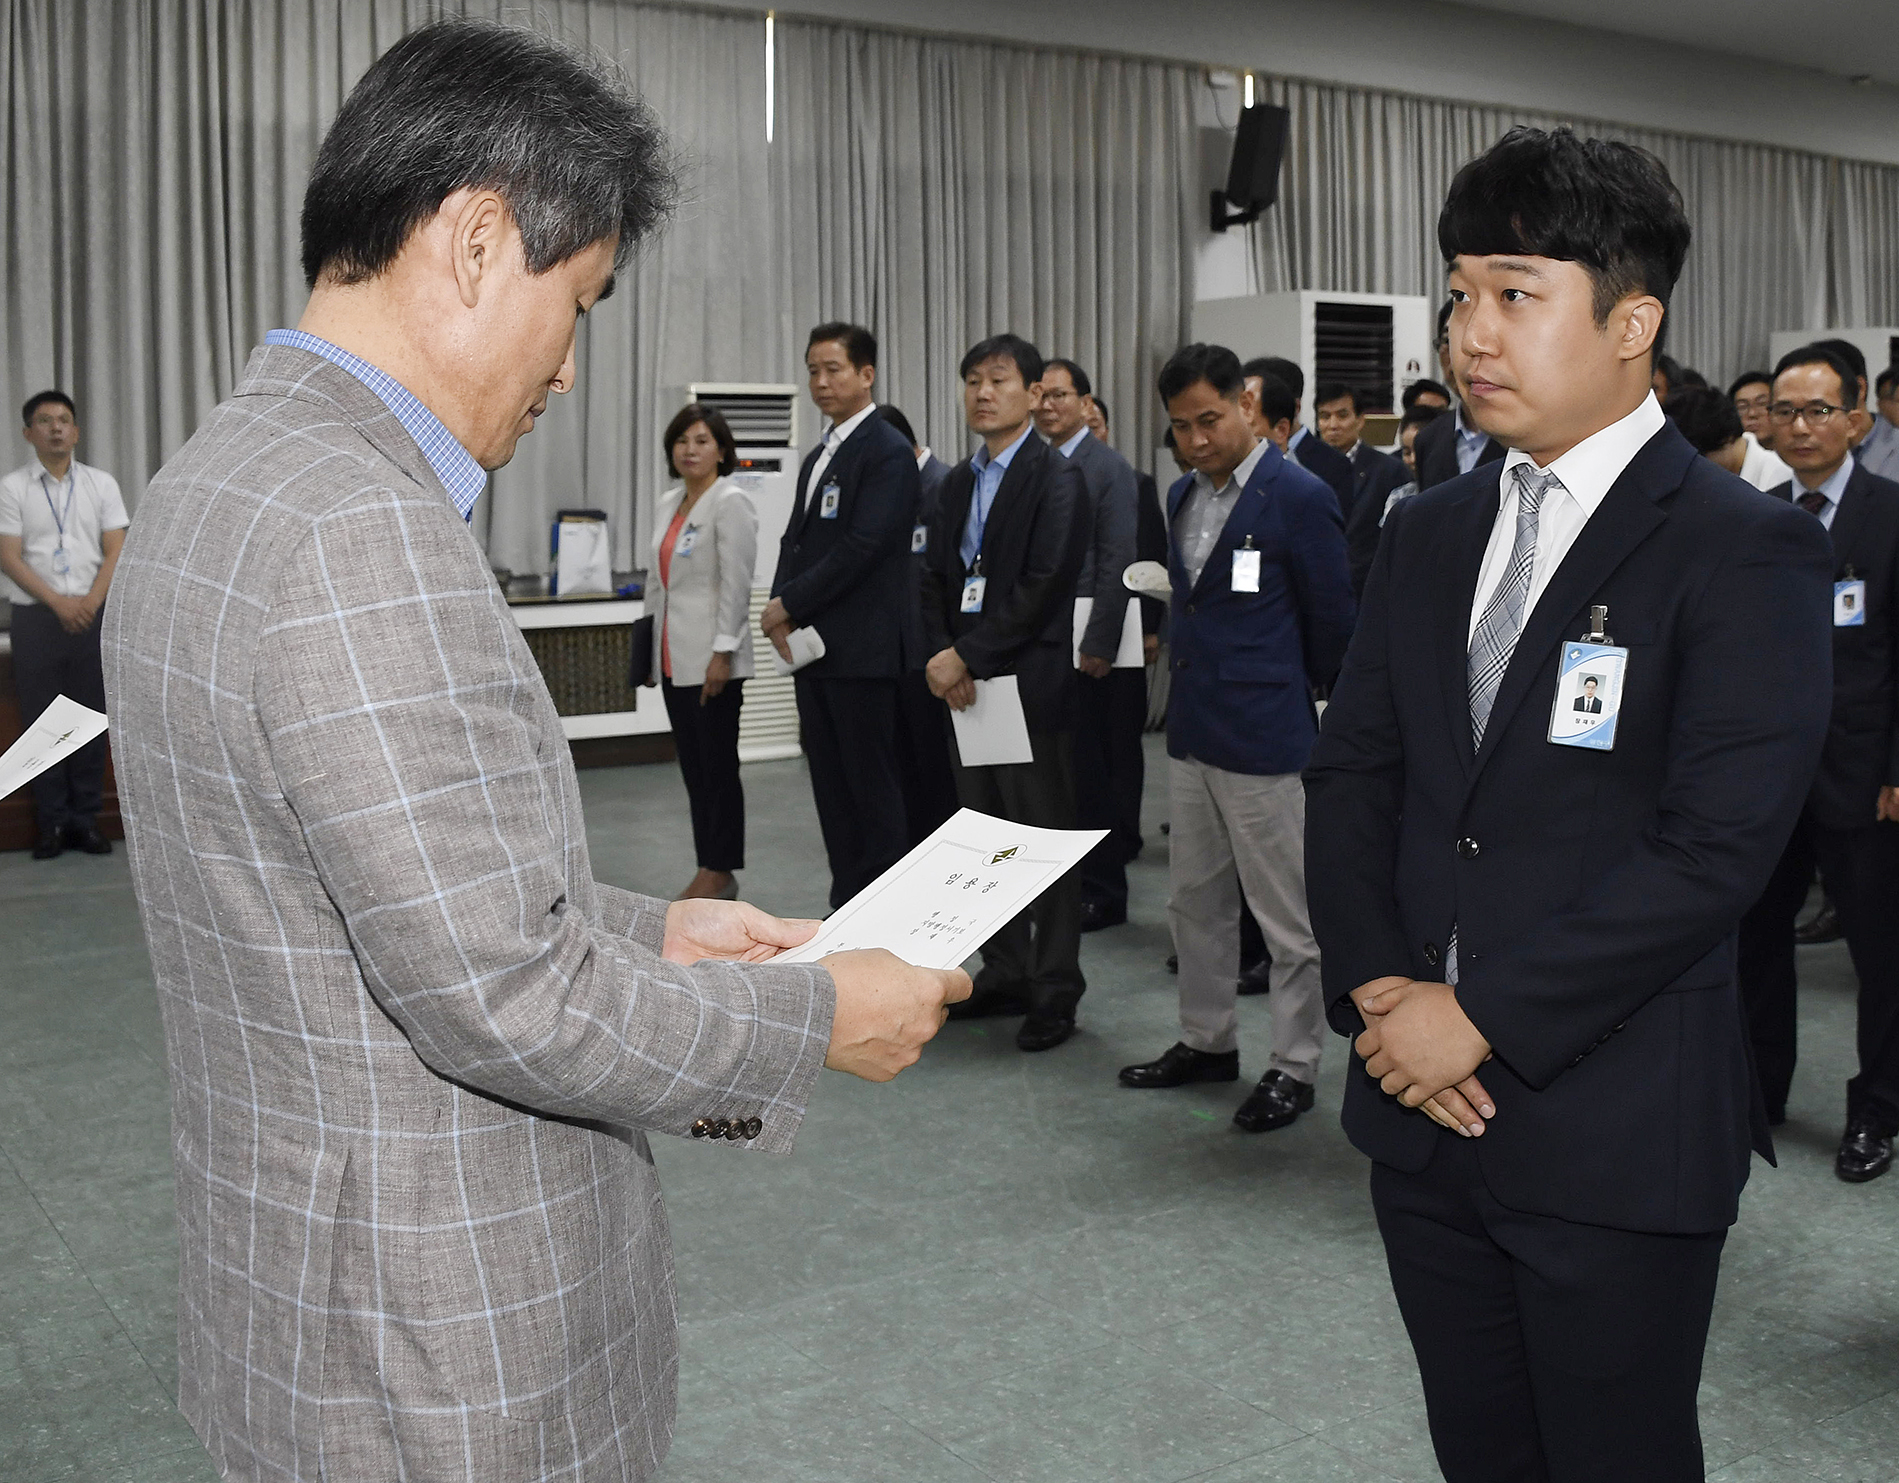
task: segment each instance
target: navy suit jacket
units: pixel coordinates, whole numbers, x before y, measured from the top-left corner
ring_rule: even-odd
[[[919,477],[913,448],[891,425],[873,413],[842,443],[825,470],[824,483],[839,485],[838,513],[830,519],[821,515],[821,491],[806,488],[822,445],[808,453],[800,468],[796,502],[782,542],[771,594],[781,599],[795,626],[816,628],[825,643],[825,656],[799,672],[799,678],[896,678],[920,662],[921,636],[915,575],[908,557],[919,504]]]
[[[1305,767],[1317,730],[1311,687],[1331,683],[1352,633],[1354,615],[1342,522],[1332,490],[1269,444],[1244,487],[1197,581],[1190,581],[1181,559],[1177,522],[1195,477],[1183,476],[1169,492],[1171,606],[1169,636],[1172,672],[1168,716],[1168,754],[1238,773],[1258,775],[1296,773]],[[1233,554],[1250,538],[1261,554],[1258,593],[1232,591]]]
[[[1468,622],[1480,565],[1499,504],[1500,465],[1484,466],[1392,509],[1366,591],[1363,611],[1307,774],[1307,885],[1331,1025],[1343,1035],[1364,1028],[1349,991],[1386,974],[1441,982],[1443,951],[1457,927],[1460,1005],[1495,1051],[1478,1073],[1497,1109],[1475,1150],[1490,1191],[1509,1208],[1619,1229],[1682,1233],[1715,1231],[1734,1221],[1752,1146],[1772,1156],[1743,1026],[1735,972],[1735,928],[1763,889],[1792,829],[1818,761],[1831,699],[1830,553],[1820,524],[1702,459],[1670,423],[1642,447],[1580,533],[1526,621],[1479,746],[1472,749],[1466,679]],[[1592,604],[1606,605],[1608,634],[1630,652],[1613,751],[1594,751],[1548,742],[1561,644],[1583,636]],[[1400,1171],[1422,1170],[1447,1131],[1384,1095],[1357,1064],[1348,1074],[1343,1124],[1359,1150]]]
[[[1413,451],[1419,487],[1423,490],[1459,477],[1456,449],[1456,420],[1454,412],[1447,412],[1420,428],[1415,438]],[[1488,439],[1479,456],[1478,467],[1503,459],[1507,449],[1493,437]]]
[[[1849,829],[1874,826],[1880,786],[1899,783],[1899,695],[1894,688],[1899,657],[1899,484],[1872,474],[1856,464],[1830,528],[1835,580],[1865,581],[1864,624],[1832,627],[1834,682],[1830,726],[1808,805],[1814,821],[1828,828]],[[1792,481],[1771,492],[1783,500],[1793,499]]]
[[[1349,514],[1354,494],[1354,472],[1350,459],[1333,448],[1309,428],[1291,451],[1291,458],[1323,481],[1333,492],[1338,502],[1341,520]]]

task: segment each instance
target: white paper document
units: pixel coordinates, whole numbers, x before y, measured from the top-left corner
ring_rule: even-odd
[[[786,636],[786,644],[791,653],[790,663],[776,653],[774,645],[772,661],[776,672],[782,676],[790,675],[823,657],[826,651],[822,636],[814,627],[793,628]]]
[[[974,682],[976,699],[967,709],[950,712],[961,764],[966,767],[1027,763],[1034,760],[1016,676],[1012,674]]]
[[[1125,604],[1124,618],[1116,652],[1111,662],[1113,668],[1145,668],[1140,611],[1137,603],[1130,598]],[[1096,601],[1091,596],[1075,599],[1073,642],[1075,662],[1079,668],[1081,646]]]
[[[107,717],[60,694],[0,758],[0,799],[8,796],[43,771],[70,756],[107,729]]]
[[[881,947],[913,965],[931,968],[957,967],[1074,865],[1108,832],[1104,830],[1049,830],[1016,824],[962,808],[935,832],[829,918],[813,940],[772,960],[779,963],[811,962],[833,952]]]

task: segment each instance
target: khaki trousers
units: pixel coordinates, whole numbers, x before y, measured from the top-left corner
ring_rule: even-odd
[[[1189,758],[1170,760],[1170,921],[1179,962],[1178,986],[1183,1043],[1202,1052],[1226,1052],[1237,1048],[1236,982],[1239,970],[1239,911],[1242,895],[1262,929],[1272,960],[1268,1000],[1272,1041],[1271,1067],[1309,1084],[1317,1077],[1324,1027],[1318,948],[1310,927],[1304,878],[1304,792],[1299,774],[1257,776],[1228,772]]]

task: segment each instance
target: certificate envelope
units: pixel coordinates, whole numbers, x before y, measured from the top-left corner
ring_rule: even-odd
[[[1025,763],[1034,760],[1016,676],[1012,674],[974,682],[976,698],[972,705],[961,711],[951,710],[954,733],[962,766],[971,767]]]
[[[76,752],[107,729],[107,717],[60,694],[0,757],[0,798],[6,797],[42,772]]]
[[[957,967],[1073,866],[1108,832],[1104,830],[1047,830],[1017,824],[962,808],[934,833],[829,918],[810,942],[772,958],[774,963],[809,963],[833,952],[881,947],[913,965],[931,968]]]
[[[1145,660],[1140,612],[1136,599],[1127,599],[1125,607],[1124,618],[1116,652],[1110,664],[1115,668],[1145,668]],[[1081,645],[1096,601],[1092,597],[1076,598],[1072,645],[1077,668],[1081,655]]]

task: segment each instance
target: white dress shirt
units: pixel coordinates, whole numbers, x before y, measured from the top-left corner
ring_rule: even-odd
[[[929,445],[925,445],[915,454],[916,464],[919,471],[926,467],[933,454]]]
[[[1089,434],[1090,430],[1085,425],[1080,428],[1068,439],[1058,446],[1060,452],[1066,457],[1072,457],[1076,449]]]
[[[36,458],[0,479],[0,535],[21,536],[25,563],[62,597],[78,597],[89,592],[103,561],[103,532],[128,527],[129,519],[119,486],[110,474],[72,459],[65,477],[57,480]],[[10,580],[0,576],[0,592],[17,605],[34,605],[36,600]],[[64,546],[66,571],[59,573],[54,553]]]
[[[1540,506],[1531,584],[1524,610],[1526,620],[1581,531],[1638,451],[1666,424],[1664,415],[1652,391],[1635,410],[1577,444],[1547,467],[1562,483],[1548,491]],[[1511,448],[1502,463],[1500,503],[1480,570],[1469,619],[1467,642],[1508,571],[1517,525],[1518,481],[1512,471],[1521,464],[1537,467],[1528,453]]]
[[[834,424],[827,432],[824,443],[813,469],[806,491],[807,500],[813,497],[822,487],[822,478],[836,452],[867,418],[876,412],[876,404],[872,402],[842,423]]]
[[[1792,469],[1774,453],[1760,444],[1754,434],[1748,432],[1744,434],[1746,450],[1739,476],[1760,490],[1770,490],[1788,482],[1794,477]]]

